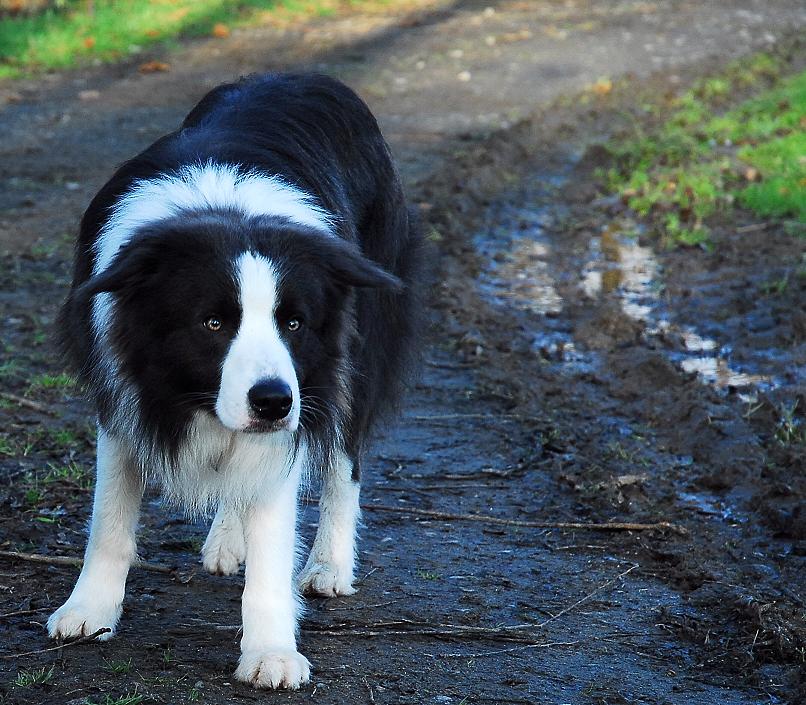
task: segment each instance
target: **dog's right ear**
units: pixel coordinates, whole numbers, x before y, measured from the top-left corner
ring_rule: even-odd
[[[73,296],[76,301],[85,302],[93,296],[103,292],[118,292],[124,290],[134,290],[148,285],[160,268],[161,262],[165,256],[163,239],[156,236],[144,238],[137,238],[136,246],[130,242],[120,248],[109,265],[100,273],[93,276],[76,289]]]

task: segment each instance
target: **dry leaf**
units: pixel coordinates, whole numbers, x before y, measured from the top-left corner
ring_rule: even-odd
[[[212,29],[212,36],[219,38],[227,38],[230,34],[230,30],[228,26],[222,23],[216,23]]]
[[[170,64],[160,61],[154,60],[143,63],[139,67],[139,71],[143,74],[161,72],[166,72],[170,70]]]
[[[612,81],[608,78],[600,78],[594,83],[592,87],[592,91],[597,95],[603,96],[609,94],[612,90],[613,86]]]
[[[510,43],[527,40],[532,37],[531,31],[527,29],[522,29],[516,32],[510,32],[502,34],[498,38],[501,42]]]
[[[744,177],[747,181],[754,182],[759,180],[760,176],[759,171],[752,167],[747,167],[744,172]]]

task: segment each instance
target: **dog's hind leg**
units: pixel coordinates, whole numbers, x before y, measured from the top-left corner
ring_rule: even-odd
[[[356,592],[353,586],[355,563],[355,533],[360,516],[358,472],[353,462],[344,451],[338,451],[332,468],[326,471],[323,479],[318,530],[307,562],[298,579],[301,589],[306,592],[326,596],[350,595]]]
[[[235,509],[225,505],[221,505],[216,513],[209,532],[201,551],[203,566],[211,574],[230,575],[237,573],[241,564],[246,559],[246,548],[243,523],[239,512]]]
[[[99,429],[97,447],[97,476],[89,538],[81,573],[70,597],[50,618],[47,625],[50,636],[54,638],[67,638],[93,634],[103,627],[112,630],[98,638],[105,640],[113,635],[121,614],[127,576],[130,566],[136,555],[135,532],[143,490],[141,474],[124,448],[104,431]]]

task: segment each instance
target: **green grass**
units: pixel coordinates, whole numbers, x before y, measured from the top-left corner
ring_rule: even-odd
[[[112,661],[106,660],[104,668],[111,673],[116,674],[127,674],[131,672],[133,668],[133,663],[132,658],[125,660],[114,660]]]
[[[799,400],[796,400],[788,405],[783,403],[779,406],[779,420],[776,426],[775,433],[775,438],[781,445],[788,446],[796,444],[806,444],[806,425],[802,424],[797,414],[799,404]]]
[[[792,218],[797,224],[806,220],[806,72],[782,78],[776,59],[762,54],[740,63],[733,63],[722,75],[700,81],[671,104],[656,128],[646,131],[636,122],[633,133],[617,140],[610,146],[618,164],[607,173],[609,187],[623,197],[632,209],[647,220],[666,246],[709,246],[708,219],[718,213],[729,212],[735,202],[764,218]],[[730,102],[737,92],[755,94],[737,105]],[[649,107],[656,117],[663,113],[659,106]]]
[[[139,705],[145,701],[145,696],[137,693],[128,693],[122,696],[116,697],[107,694],[103,700],[99,701],[93,701],[88,698],[84,701],[84,705]]]
[[[68,390],[73,388],[76,384],[74,378],[68,374],[64,373],[43,373],[31,378],[29,385],[29,391],[56,390]]]
[[[92,489],[93,485],[93,476],[90,470],[72,461],[66,464],[57,464],[49,461],[43,470],[26,472],[18,486],[22,493],[24,503],[27,507],[38,511],[39,515],[36,519],[45,523],[53,523],[57,520],[52,516],[53,512],[48,509],[50,491],[53,487],[66,486],[85,491]]]
[[[66,68],[94,60],[109,62],[140,52],[145,47],[181,38],[210,35],[215,30],[225,33],[231,28],[262,23],[274,15],[287,19],[330,15],[347,10],[358,9],[390,8],[398,4],[390,0],[98,0],[91,4],[83,0],[63,0],[54,7],[33,16],[19,16],[0,19],[0,78],[14,78],[34,71]]]
[[[92,486],[92,474],[84,467],[73,461],[63,465],[59,465],[52,463],[47,463],[48,470],[43,479],[42,482],[46,484],[63,483],[71,484],[83,489],[90,489]]]
[[[11,684],[17,687],[31,687],[37,685],[43,685],[49,682],[52,678],[54,674],[54,665],[49,668],[43,667],[36,669],[25,669],[18,672]]]
[[[19,361],[13,359],[1,364],[0,365],[0,381],[5,382],[9,382],[22,377],[23,376],[22,367]]]

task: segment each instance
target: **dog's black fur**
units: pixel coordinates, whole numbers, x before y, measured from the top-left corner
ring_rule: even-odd
[[[116,307],[107,340],[121,364],[118,374],[134,387],[141,407],[132,432],[153,451],[173,458],[185,440],[190,418],[200,408],[212,413],[222,361],[239,321],[232,266],[239,253],[249,251],[267,256],[282,268],[282,295],[278,318],[302,314],[306,319],[305,333],[288,339],[304,400],[299,430],[325,465],[340,436],[357,472],[359,455],[374,422],[396,403],[412,363],[422,322],[423,240],[406,207],[400,180],[373,116],[357,95],[338,81],[319,75],[257,75],[213,89],[187,116],[181,127],[121,166],[93,200],[82,219],[71,293],[60,315],[61,338],[70,360],[97,403],[101,425],[112,430],[133,422],[130,415],[120,416],[120,379],[109,379],[92,321],[92,297],[99,292],[113,292]],[[137,181],[174,173],[184,166],[211,162],[229,164],[275,176],[315,197],[320,206],[334,215],[335,239],[278,217],[248,217],[236,211],[188,213],[142,227],[103,272],[93,278],[94,246],[113,209]],[[212,311],[223,313],[224,334],[211,337],[198,323]]]

